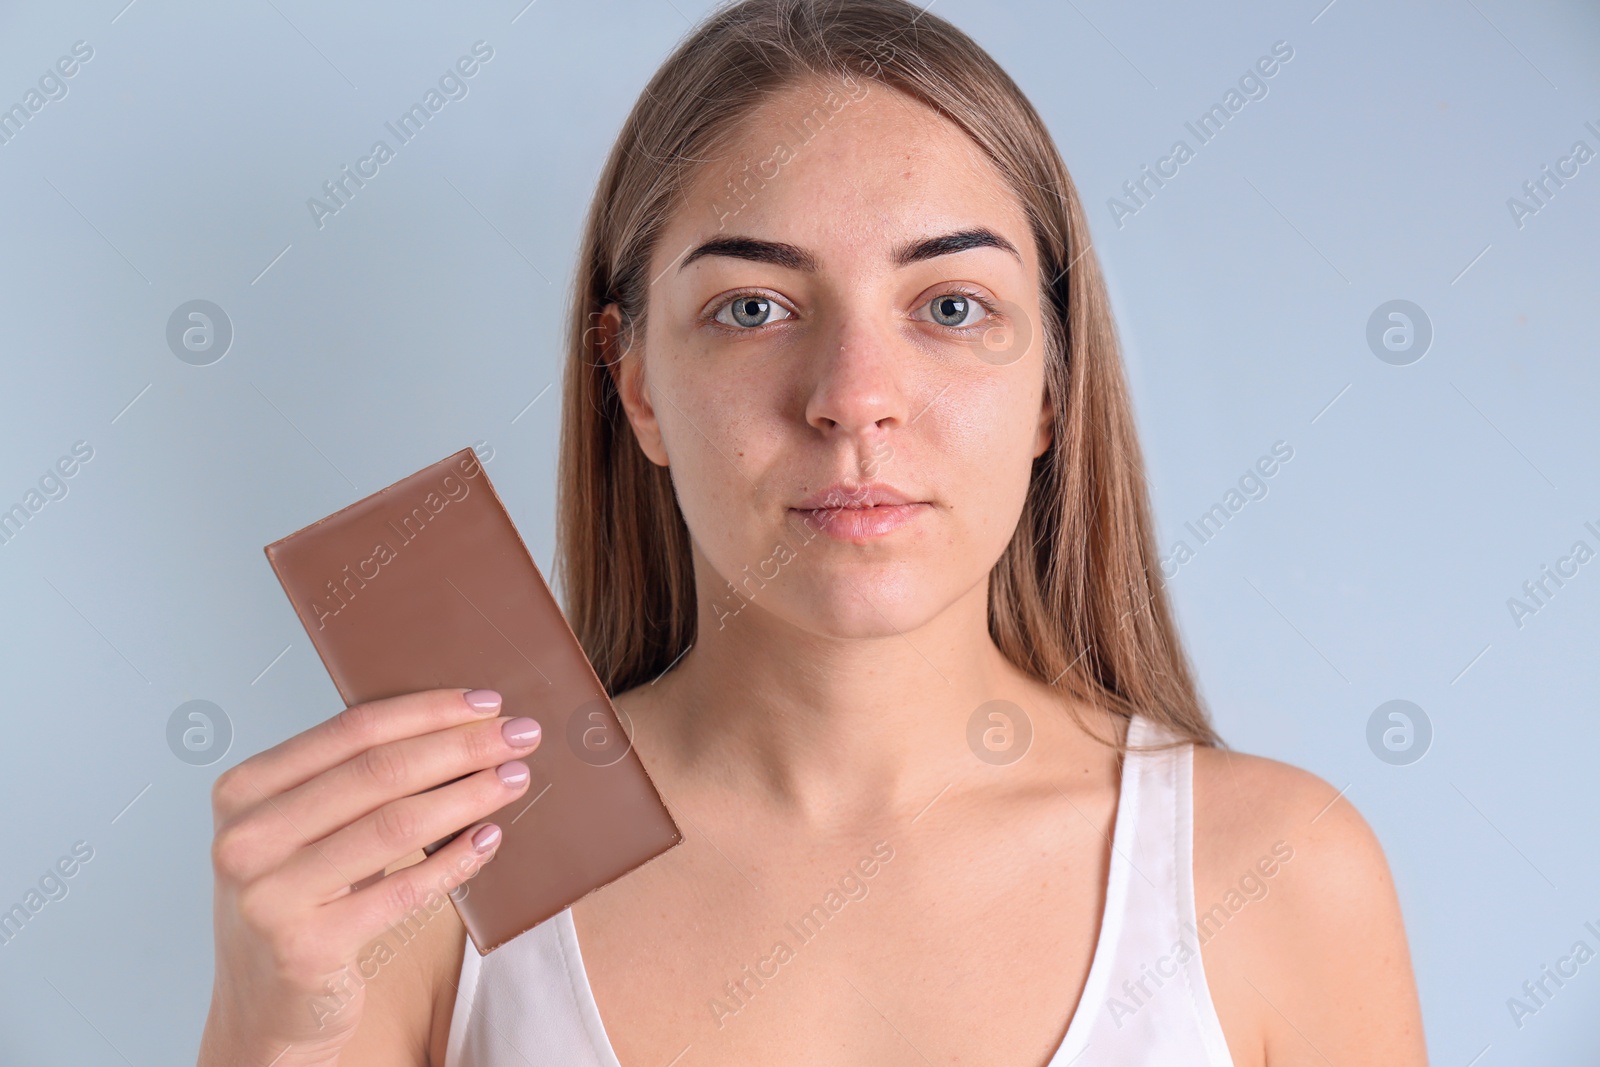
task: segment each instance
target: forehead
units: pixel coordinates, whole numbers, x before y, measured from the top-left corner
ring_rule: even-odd
[[[692,245],[725,231],[788,242],[814,251],[823,269],[874,256],[887,265],[891,249],[920,236],[985,226],[1010,239],[1030,266],[1035,253],[1025,207],[1006,178],[964,131],[932,109],[883,84],[859,78],[852,82],[821,80],[787,89],[750,110],[731,127],[715,154],[696,171],[657,251],[659,270]]]

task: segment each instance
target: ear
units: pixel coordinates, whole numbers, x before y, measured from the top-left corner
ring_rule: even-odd
[[[651,462],[663,467],[669,465],[659,426],[649,393],[641,350],[623,347],[621,316],[616,303],[606,305],[585,333],[592,341],[594,355],[606,365],[640,448]]]
[[[1037,458],[1045,453],[1050,447],[1053,441],[1055,413],[1048,382],[1042,391],[1041,409],[1036,431],[1036,437],[1033,457]]]

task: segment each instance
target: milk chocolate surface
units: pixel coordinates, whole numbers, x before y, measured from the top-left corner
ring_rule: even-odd
[[[264,548],[269,560],[346,705],[439,687],[490,688],[503,694],[502,716],[530,715],[542,725],[541,745],[527,758],[533,782],[516,800],[489,816],[504,832],[497,856],[451,897],[479,954],[488,952],[675,845],[682,838],[618,720],[617,713],[471,448],[465,449]]]

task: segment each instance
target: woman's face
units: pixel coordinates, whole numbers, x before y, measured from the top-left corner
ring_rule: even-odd
[[[1038,256],[1022,203],[986,157],[958,128],[909,98],[876,82],[857,80],[794,89],[765,103],[741,123],[726,156],[703,166],[653,254],[645,331],[618,370],[619,387],[639,444],[654,463],[668,466],[695,547],[697,587],[717,630],[766,612],[808,632],[839,637],[890,636],[917,628],[984,584],[1020,518],[1033,460],[1050,444],[1050,409],[1045,398]]]

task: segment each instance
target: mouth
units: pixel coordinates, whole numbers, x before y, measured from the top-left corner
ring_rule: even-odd
[[[883,482],[851,487],[839,483],[819,491],[788,510],[788,514],[811,529],[838,540],[860,543],[887,534],[917,521],[934,506]]]

